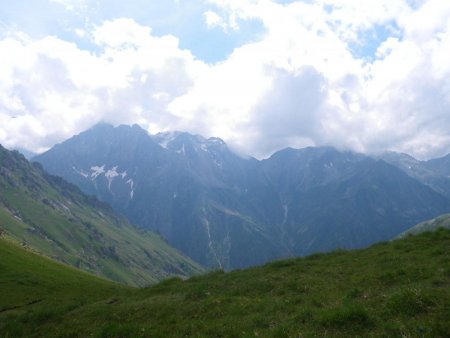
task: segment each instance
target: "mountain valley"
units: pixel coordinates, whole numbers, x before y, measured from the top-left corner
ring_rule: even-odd
[[[105,124],[101,124],[75,136],[33,159],[42,164],[47,171],[77,185],[83,192],[94,195],[124,215],[134,224],[156,231],[173,246],[200,264],[212,268],[231,269],[257,265],[278,258],[299,256],[341,248],[347,249],[364,247],[376,242],[393,238],[419,222],[450,212],[450,199],[443,185],[432,183],[442,181],[444,173],[435,180],[421,179],[407,171],[401,161],[385,160],[347,151],[339,151],[330,147],[313,147],[302,149],[284,149],[263,160],[241,157],[232,152],[222,140],[179,132],[163,133],[151,135],[137,125],[115,127]]]
[[[137,228],[129,224],[124,217],[116,215],[108,205],[91,196],[86,196],[75,186],[58,177],[49,175],[37,164],[32,164],[16,151],[11,152],[0,146],[0,233],[4,234],[18,242],[23,246],[59,261],[125,284],[142,286],[157,282],[170,276],[180,276],[185,277],[204,271],[201,267],[172,248],[158,235],[150,231]]]

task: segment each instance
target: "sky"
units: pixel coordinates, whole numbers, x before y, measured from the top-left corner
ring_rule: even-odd
[[[0,2],[0,144],[9,148],[19,148],[38,153],[101,122],[115,124],[138,124],[152,133],[177,130],[223,139],[238,153],[263,158],[284,147],[328,146],[368,153],[378,153],[389,150],[409,153],[419,159],[433,158],[450,153],[450,0],[306,0],[300,1],[242,0],[16,0]]]

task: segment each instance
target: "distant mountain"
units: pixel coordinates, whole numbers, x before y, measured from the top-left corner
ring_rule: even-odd
[[[412,227],[398,236],[398,238],[402,238],[406,237],[410,235],[416,235],[425,232],[430,231],[434,231],[440,228],[450,229],[450,214],[444,214],[433,219],[422,222]]]
[[[450,198],[450,154],[443,157],[426,161],[420,161],[407,154],[392,152],[386,152],[378,157],[399,168],[410,176],[429,186],[434,190]]]
[[[202,271],[199,266],[170,247],[157,235],[147,230],[142,230],[130,225],[123,217],[117,217],[109,206],[93,197],[87,197],[75,186],[58,177],[52,176],[44,172],[38,164],[32,164],[16,151],[11,152],[0,146],[0,232],[7,234],[24,245],[57,260],[114,280],[132,285],[145,285],[173,275],[186,276]]]
[[[208,139],[184,133],[160,134],[153,137],[138,126],[120,126],[116,128],[105,124],[101,124],[56,146],[33,160],[41,162],[47,171],[60,176],[77,185],[86,193],[94,194],[128,217],[131,222],[158,231],[173,246],[203,265],[226,268],[259,264],[278,256],[289,256],[289,251],[275,238],[279,236],[258,222],[260,209],[252,205],[252,201],[248,199],[245,184],[256,186],[257,180],[252,174],[257,161],[241,159],[230,151],[222,140],[214,138]]]
[[[340,152],[333,148],[286,149],[275,154],[269,159],[262,162],[266,175],[274,186],[278,188],[278,193],[286,216],[280,224],[286,239],[295,254],[302,255],[317,251],[326,251],[333,247],[350,248],[363,247],[377,241],[390,239],[428,215],[437,215],[438,210],[450,210],[448,199],[403,173],[402,171],[386,162],[351,152]]]
[[[37,153],[32,152],[22,148],[17,148],[13,150],[15,150],[22,154],[27,160],[29,160],[37,155]]]
[[[430,170],[442,176],[444,176],[448,178],[450,177],[450,154],[447,155],[439,158],[433,159],[426,161],[426,167]]]
[[[222,140],[179,132],[150,135],[138,126],[120,126],[116,128],[105,124],[101,124],[58,145],[34,159],[52,174],[59,175],[80,187],[83,191],[95,195],[129,218],[131,222],[157,231],[172,245],[196,261],[207,266],[223,268],[239,268],[262,263],[277,258],[342,248],[359,248],[381,240],[390,239],[419,222],[450,211],[449,199],[384,161],[349,152],[341,152],[331,148],[284,149],[263,162],[252,158],[242,158],[233,153]]]

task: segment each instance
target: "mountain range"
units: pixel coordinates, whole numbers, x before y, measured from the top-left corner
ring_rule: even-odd
[[[158,234],[130,225],[125,218],[114,213],[111,207],[92,196],[86,196],[75,186],[58,177],[47,174],[38,163],[32,164],[16,151],[9,151],[0,146],[0,235],[5,236],[27,248],[56,260],[113,280],[130,285],[147,285],[172,276],[186,277],[204,271],[198,265],[172,248]]]
[[[423,161],[418,160],[408,154],[392,152],[386,152],[378,157],[399,168],[410,176],[414,178],[442,194],[450,198],[450,154],[439,158]]]
[[[393,238],[417,223],[450,211],[450,191],[445,184],[446,158],[424,163],[418,161],[417,170],[409,170],[402,154],[390,153],[376,158],[348,151],[339,151],[331,147],[313,147],[302,149],[284,149],[263,160],[238,156],[221,139],[204,137],[181,132],[161,133],[153,136],[137,125],[115,127],[105,124],[100,124],[34,157],[33,161],[39,162],[49,173],[59,176],[76,185],[85,193],[94,195],[140,227],[157,231],[168,243],[200,264],[214,268],[231,269],[260,264],[278,258],[307,255],[314,252],[365,247],[372,243]]]

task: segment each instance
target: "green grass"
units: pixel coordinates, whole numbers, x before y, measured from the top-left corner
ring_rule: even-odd
[[[0,243],[0,337],[12,337],[25,335],[26,329],[36,325],[44,324],[51,321],[58,322],[71,311],[84,305],[119,294],[124,295],[133,289],[116,283],[97,277],[29,251],[23,248],[14,240],[1,238]],[[14,320],[10,320],[10,314],[14,314]]]
[[[227,273],[218,271],[184,280],[173,278],[151,287],[140,289],[128,289],[97,279],[89,294],[79,293],[83,287],[68,283],[63,273],[54,283],[56,292],[46,288],[46,277],[42,276],[39,283],[34,282],[35,274],[22,271],[19,264],[12,264],[5,268],[13,270],[4,275],[5,266],[1,264],[0,287],[11,295],[10,305],[20,293],[20,305],[37,298],[53,299],[58,306],[51,309],[43,302],[0,313],[0,336],[59,337],[269,337],[449,337],[450,330],[450,230],[439,230],[357,251],[343,251],[275,262],[259,267]],[[34,288],[32,298],[26,298],[27,290],[19,281],[27,279]],[[5,308],[2,298],[0,307]]]

